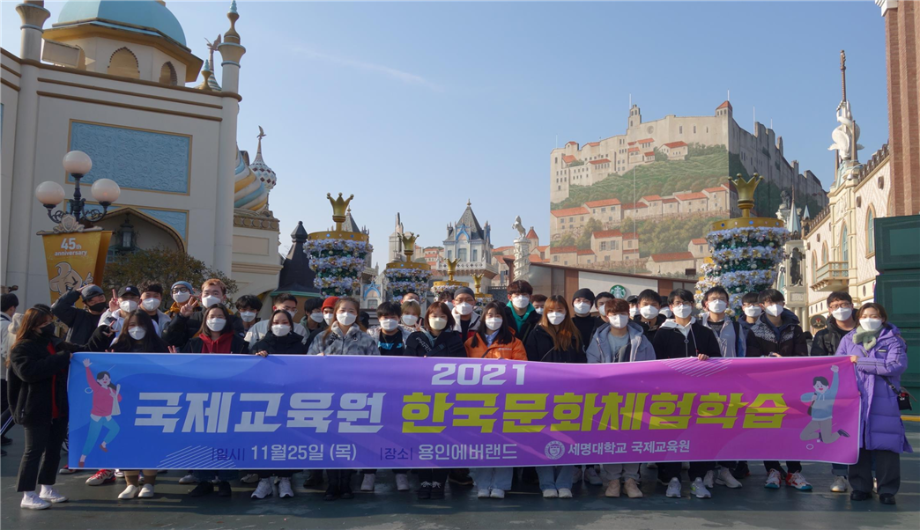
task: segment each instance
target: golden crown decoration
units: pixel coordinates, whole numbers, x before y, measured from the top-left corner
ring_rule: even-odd
[[[481,283],[483,278],[483,274],[473,274],[472,277],[474,281],[475,293],[480,294],[481,294]]]
[[[457,266],[459,262],[459,258],[454,260],[446,260],[448,276],[448,281],[453,281]]]
[[[331,194],[327,193],[327,197],[331,204],[333,209],[333,220],[336,224],[336,231],[342,231],[342,223],[344,223],[346,219],[346,212],[349,204],[354,197],[353,193],[346,199],[342,198],[343,194],[339,193],[337,199],[333,199]]]
[[[742,212],[742,217],[750,217],[750,211],[754,206],[754,194],[758,185],[764,178],[755,172],[749,180],[744,179],[740,172],[734,177],[729,177],[730,182],[734,184],[738,193],[738,204],[739,208]]]
[[[412,261],[412,257],[414,253],[415,245],[416,240],[421,236],[418,234],[410,234],[409,236],[401,235],[400,239],[403,245],[403,252],[407,259],[407,261]]]

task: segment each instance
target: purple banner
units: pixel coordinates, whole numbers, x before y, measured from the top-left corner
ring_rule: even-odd
[[[671,360],[599,365],[553,364],[496,360],[378,357],[342,357],[84,353],[74,356],[69,380],[70,414],[70,467],[154,469],[276,469],[486,467],[639,462],[750,460],[783,460],[855,463],[858,451],[860,405],[853,365],[845,358]]]

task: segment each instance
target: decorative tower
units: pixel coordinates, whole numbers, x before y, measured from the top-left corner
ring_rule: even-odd
[[[345,225],[350,216],[347,213],[349,205],[354,196],[350,195],[347,199],[343,199],[340,192],[335,200],[330,193],[326,195],[333,208],[334,229],[327,231],[310,233],[305,248],[311,255],[311,266],[316,273],[315,285],[321,289],[324,296],[341,296],[352,295],[361,289],[361,277],[365,270],[368,257],[373,249],[368,240],[368,234]]]
[[[405,257],[398,256],[391,262],[386,265],[385,274],[387,289],[395,298],[400,299],[409,292],[414,292],[420,296],[428,289],[428,282],[431,276],[430,265],[423,262],[417,262],[413,260],[415,248],[415,243],[419,236],[418,234],[410,233],[406,235],[400,235],[400,245],[403,250]],[[401,224],[397,226],[402,229]]]

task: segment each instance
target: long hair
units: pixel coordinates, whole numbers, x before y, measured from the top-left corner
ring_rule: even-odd
[[[202,325],[197,333],[198,336],[210,336],[210,330],[207,326],[207,319],[208,315],[212,310],[217,309],[222,312],[226,321],[224,328],[220,332],[220,336],[233,332],[233,327],[231,324],[230,313],[227,307],[222,304],[217,304],[204,310],[202,321]]]
[[[16,336],[16,342],[26,339],[33,339],[38,338],[39,334],[34,330],[41,325],[46,318],[53,317],[49,310],[38,307],[34,307],[28,309],[25,313]]]
[[[449,331],[453,329],[456,324],[456,322],[452,315],[452,313],[448,306],[443,302],[434,302],[427,308],[422,325],[423,329],[430,332],[431,330],[429,320],[430,315],[436,310],[439,310],[446,315],[447,324],[442,331]]]
[[[145,311],[139,309],[127,314],[124,318],[121,332],[116,340],[112,345],[112,350],[116,352],[129,352],[133,351],[135,343],[140,343],[143,352],[148,353],[167,353],[167,347],[165,343],[158,335],[152,319]],[[136,342],[128,333],[129,323],[133,317],[140,327],[144,328],[146,332],[144,338]]]
[[[486,328],[485,321],[486,316],[491,309],[496,310],[504,319],[504,304],[496,301],[492,301],[483,308],[481,315],[480,324],[472,338],[471,346],[476,348],[480,339],[486,344],[485,336],[492,332]],[[515,337],[507,323],[503,322],[501,327],[500,327],[496,336],[495,343],[502,344],[508,344],[512,343]]]
[[[567,351],[574,346],[576,350],[581,348],[581,336],[579,331],[572,321],[567,301],[561,295],[552,295],[546,302],[540,324],[553,340],[554,348],[559,351]],[[548,313],[560,311],[564,312],[564,319],[559,325],[555,326],[550,323],[548,319]]]
[[[360,304],[354,297],[340,297],[335,304],[333,311],[334,318],[337,315],[339,308],[346,304],[352,304],[356,312],[356,314],[360,312]],[[356,315],[356,320],[352,325],[358,327],[363,332],[367,331],[363,324],[361,322],[358,314]],[[323,341],[327,340],[329,334],[332,333],[332,325],[329,325],[323,333],[322,340]],[[337,322],[337,319],[334,319],[333,323]]]

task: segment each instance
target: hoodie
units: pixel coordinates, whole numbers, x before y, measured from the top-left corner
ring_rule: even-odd
[[[628,322],[627,329],[629,340],[629,348],[625,347],[617,352],[610,351],[610,344],[606,337],[611,327],[610,323],[605,323],[598,327],[587,345],[587,363],[594,363],[633,362],[641,361],[656,360],[656,354],[651,342],[646,337],[641,326],[633,322]]]
[[[833,317],[827,317],[827,326],[823,329],[818,331],[814,336],[810,352],[810,356],[824,356],[835,355],[841,341],[843,337],[851,331],[841,329]]]

